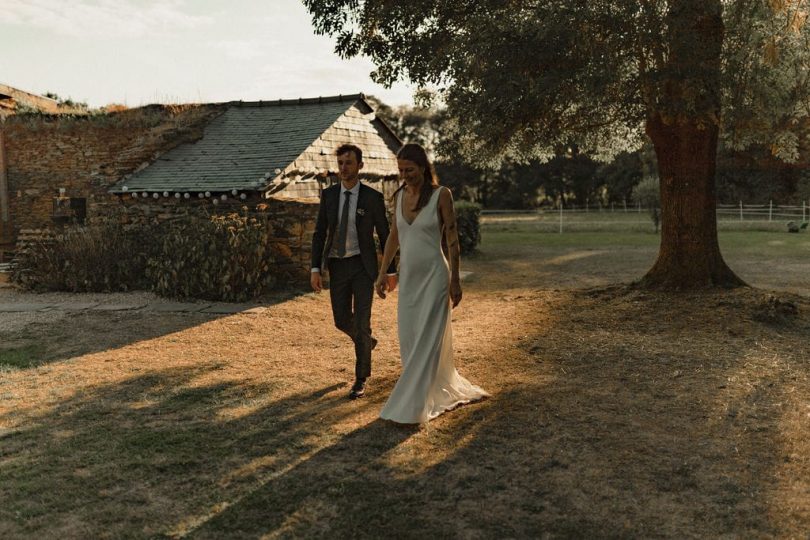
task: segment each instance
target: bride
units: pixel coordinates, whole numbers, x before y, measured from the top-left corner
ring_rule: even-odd
[[[405,144],[397,155],[399,172],[403,183],[394,195],[395,217],[384,251],[382,269],[389,265],[400,248],[398,323],[402,373],[380,416],[399,423],[423,423],[458,405],[481,399],[490,394],[459,375],[454,367],[450,307],[456,307],[462,298],[459,274],[460,250],[454,206],[450,190],[439,185],[424,149],[419,144]],[[384,299],[389,288],[385,275],[381,274],[374,285],[378,295]],[[443,234],[448,248],[449,264],[440,246]]]

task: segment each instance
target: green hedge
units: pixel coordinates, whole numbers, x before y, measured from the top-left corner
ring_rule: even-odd
[[[29,244],[19,253],[11,275],[12,281],[29,290],[85,292],[115,292],[148,288],[149,284],[145,274],[146,263],[153,247],[144,236],[145,229],[137,227],[125,228],[114,220],[88,226],[77,226],[69,228],[49,239]]]
[[[266,293],[275,283],[269,241],[272,235],[272,227],[266,215],[233,214],[204,217],[188,216],[156,226],[125,226],[114,221],[68,229],[49,240],[32,244],[19,255],[12,276],[13,281],[27,289],[78,292],[105,292],[135,290],[151,290],[162,296],[177,298],[197,298],[222,301],[243,301]]]
[[[153,291],[162,296],[178,298],[195,298],[225,301],[243,301],[268,291],[276,282],[271,270],[273,261],[269,249],[272,227],[266,215],[251,216],[234,214],[212,216],[208,219],[190,218],[168,224],[162,233],[160,247],[157,255],[148,261],[146,271]]]
[[[460,245],[462,254],[468,254],[474,252],[481,241],[480,228],[480,221],[481,205],[472,202],[460,200],[455,203]]]

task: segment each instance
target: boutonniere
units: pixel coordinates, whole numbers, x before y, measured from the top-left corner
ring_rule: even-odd
[[[365,209],[361,208],[358,208],[356,212],[358,216],[364,216],[365,214]]]

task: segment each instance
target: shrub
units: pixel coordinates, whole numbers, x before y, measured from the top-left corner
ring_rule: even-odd
[[[243,301],[263,294],[275,284],[275,278],[271,273],[273,264],[269,243],[273,229],[265,215],[254,216],[234,214],[202,217],[188,216],[156,226],[126,226],[114,221],[91,225],[73,227],[44,240],[31,244],[19,254],[12,275],[13,281],[28,289],[79,292],[106,292],[136,290],[151,290],[162,296],[177,298],[195,298],[223,301]]]
[[[481,206],[475,203],[461,200],[455,203],[460,246],[460,250],[462,254],[468,254],[474,252],[481,240],[480,229],[480,220]]]
[[[233,214],[200,218],[192,217],[164,224],[159,251],[147,264],[147,274],[152,284],[152,289],[159,295],[178,298],[196,298],[226,301],[242,301],[261,295],[272,287],[275,281],[271,272],[272,260],[269,244],[273,228],[265,215],[253,216]]]
[[[10,279],[24,288],[35,290],[54,290],[78,292],[111,292],[148,288],[145,270],[150,243],[141,241],[145,232],[142,227],[125,227],[116,221],[109,220],[97,224],[69,227],[50,238],[31,243],[19,253]]]
[[[632,195],[633,200],[643,206],[648,207],[651,220],[655,228],[655,232],[658,233],[660,221],[660,190],[659,181],[657,177],[648,176],[643,179],[633,188]]]

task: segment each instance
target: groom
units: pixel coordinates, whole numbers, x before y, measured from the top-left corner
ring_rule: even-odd
[[[378,272],[378,258],[373,234],[375,230],[382,250],[390,233],[383,196],[379,192],[360,183],[358,175],[363,166],[361,149],[354,145],[344,144],[336,150],[340,183],[323,189],[312,245],[311,284],[316,293],[323,289],[322,270],[330,271],[330,297],[335,325],[353,340],[356,354],[355,380],[348,397],[355,399],[364,395],[366,381],[371,371],[371,352],[378,342],[371,335],[370,323],[373,288]],[[396,268],[393,262],[387,270],[390,291],[396,287]]]

